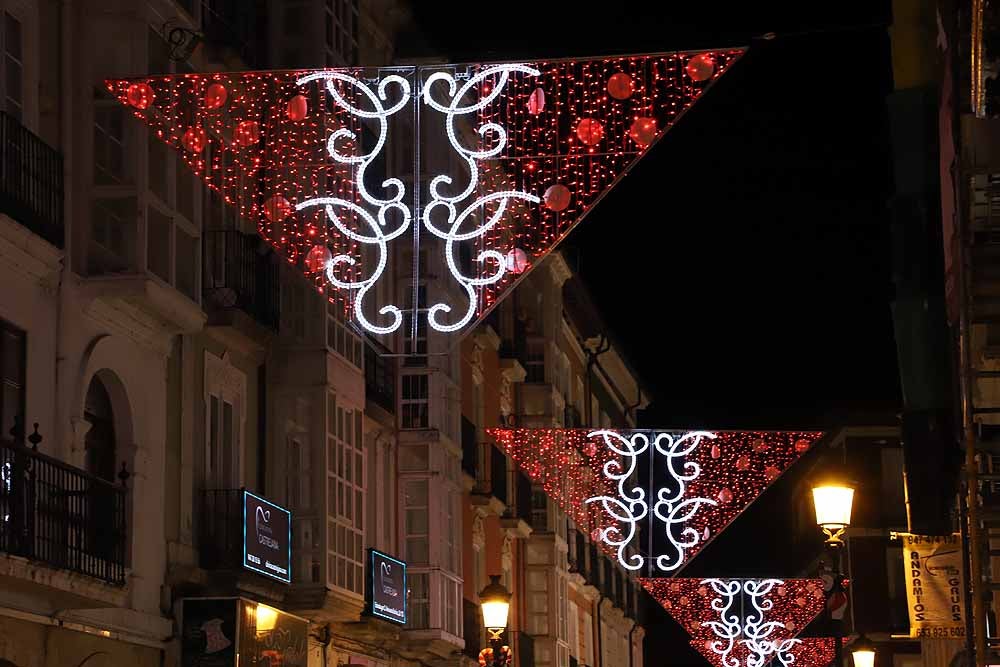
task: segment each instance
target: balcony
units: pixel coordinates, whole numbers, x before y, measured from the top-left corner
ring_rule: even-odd
[[[373,402],[391,415],[395,414],[396,385],[395,362],[394,357],[386,356],[391,353],[385,346],[368,336],[365,347],[364,356],[364,367],[366,399]]]
[[[64,247],[63,194],[63,156],[26,128],[15,118],[0,111],[0,148],[2,155],[0,162],[0,211],[58,248]]]
[[[126,549],[128,533],[126,523],[126,489],[20,444],[0,441],[0,551],[54,568],[84,575],[118,587],[126,584]]]
[[[233,230],[215,230],[203,232],[203,296],[206,310],[209,314],[209,324],[234,325],[233,312],[238,311],[250,317],[253,321],[272,332],[277,332],[280,315],[280,290],[278,265],[271,251],[260,253],[261,244],[258,237]]]

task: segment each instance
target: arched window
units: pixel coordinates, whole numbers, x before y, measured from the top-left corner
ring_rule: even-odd
[[[113,411],[109,394],[100,378],[96,376],[91,380],[86,397],[84,415],[90,426],[85,438],[86,468],[89,473],[113,483],[115,482],[116,466],[116,444]]]

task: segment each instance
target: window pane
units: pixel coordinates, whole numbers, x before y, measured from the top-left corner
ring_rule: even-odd
[[[134,267],[135,231],[135,222],[136,202],[134,198],[118,198],[116,199],[97,199],[93,201],[92,216],[92,239],[96,246],[92,248],[88,262],[88,270],[92,273],[97,273],[123,271]]]
[[[164,204],[169,203],[168,194],[168,161],[169,157],[167,145],[156,137],[154,133],[150,133],[148,137],[148,166],[149,188]]]
[[[236,448],[233,418],[233,406],[227,402],[223,402],[222,442],[220,478],[224,480],[228,488],[236,488],[238,484],[238,476],[236,468]]]

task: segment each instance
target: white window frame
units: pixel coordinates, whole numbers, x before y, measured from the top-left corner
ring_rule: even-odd
[[[204,385],[205,417],[205,481],[209,488],[241,488],[244,484],[244,458],[247,396],[247,378],[245,373],[232,365],[227,351],[221,358],[206,350],[205,354]],[[211,402],[213,397],[220,401],[220,416],[222,403],[229,403],[233,410],[233,434],[236,440],[232,448],[235,460],[229,463],[235,467],[233,479],[220,479],[216,470],[219,457],[212,451]],[[221,417],[218,427],[222,428]]]

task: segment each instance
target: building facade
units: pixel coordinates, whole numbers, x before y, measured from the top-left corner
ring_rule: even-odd
[[[3,394],[0,417],[0,665],[183,665],[190,651],[223,650],[228,625],[189,627],[198,601],[242,599],[236,613],[254,615],[259,638],[269,609],[302,629],[284,664],[441,665],[476,657],[482,642],[476,597],[488,574],[503,574],[516,599],[511,630],[519,667],[639,667],[643,652],[634,585],[489,443],[484,429],[502,424],[631,426],[646,397],[618,351],[596,335],[583,291],[561,255],[553,255],[459,345],[416,326],[416,338],[366,337],[292,267],[282,263],[246,222],[190,172],[178,157],[104,91],[105,78],[278,67],[385,65],[395,60],[394,43],[413,25],[405,2],[347,0],[228,2],[213,0],[31,2],[2,3],[3,101],[0,117],[0,262]],[[290,582],[245,568],[247,491],[270,512],[290,511]],[[406,626],[380,621],[364,613],[372,548],[408,562]],[[403,271],[387,289],[416,309],[441,300],[439,284],[409,285]],[[425,155],[428,171],[458,168],[451,155]],[[441,255],[429,241],[417,261],[433,263]],[[390,156],[386,170],[413,159],[402,149]],[[413,266],[414,256],[401,251],[399,266]]]

